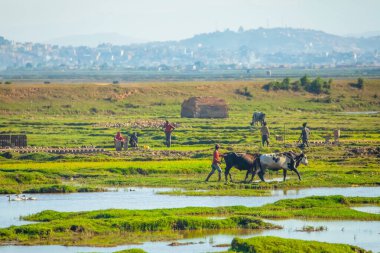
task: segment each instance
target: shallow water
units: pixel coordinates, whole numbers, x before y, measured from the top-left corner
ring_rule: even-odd
[[[363,212],[369,213],[380,214],[380,206],[361,206],[359,207],[352,207],[352,209]]]
[[[20,220],[18,217],[39,212],[45,210],[68,211],[82,211],[106,209],[112,208],[127,209],[144,209],[167,208],[173,208],[193,206],[205,206],[209,207],[242,205],[250,207],[253,206],[260,206],[268,203],[272,203],[278,200],[288,198],[300,198],[315,195],[321,196],[334,195],[354,196],[373,197],[380,196],[380,187],[353,187],[349,188],[314,188],[294,190],[276,190],[272,191],[272,196],[252,197],[242,197],[230,196],[210,197],[174,196],[155,194],[159,191],[169,191],[173,189],[161,188],[156,189],[148,188],[131,188],[133,191],[126,189],[120,189],[114,192],[77,193],[65,194],[33,194],[38,200],[22,201],[8,201],[7,195],[0,195],[0,227],[7,227],[13,225],[27,224],[28,222]]]
[[[54,246],[6,246],[0,247],[1,253],[48,253],[53,252],[57,253],[80,252],[112,252],[125,249],[134,248],[141,248],[148,252],[153,252],[158,253],[163,252],[167,253],[184,252],[215,252],[227,249],[227,247],[214,247],[219,244],[227,244],[231,243],[232,239],[237,236],[243,238],[247,238],[255,236],[277,236],[285,238],[289,238],[320,241],[334,243],[344,243],[358,246],[376,252],[380,251],[380,222],[346,221],[315,221],[293,220],[266,220],[269,222],[283,226],[285,228],[281,230],[252,231],[248,233],[231,235],[222,233],[194,238],[188,239],[178,240],[178,242],[192,242],[195,244],[173,247],[168,245],[172,241],[160,242],[148,242],[141,245],[127,245],[108,248],[94,247],[76,247]],[[321,226],[327,227],[327,231],[315,232],[297,232],[304,226],[312,226],[316,227]]]
[[[273,231],[275,230],[262,232],[262,235],[267,235],[306,240],[311,240],[334,243],[341,243],[354,245],[376,252],[380,252],[380,221],[315,221],[293,220],[283,220],[279,221],[269,221],[275,224],[281,225],[285,229]],[[301,230],[303,226],[309,226],[318,227],[322,226],[327,227],[327,231],[313,232],[300,232],[295,230]]]

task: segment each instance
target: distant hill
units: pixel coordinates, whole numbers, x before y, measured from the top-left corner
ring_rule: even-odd
[[[229,30],[200,34],[180,41],[150,42],[142,43],[138,40],[113,33],[86,35],[69,36],[50,41],[52,43],[19,43],[0,37],[0,69],[17,70],[50,69],[62,70],[85,69],[106,70],[119,68],[138,69],[150,69],[162,71],[175,70],[197,71],[203,69],[233,69],[279,67],[309,67],[362,66],[380,66],[380,36],[368,37],[344,37],[310,29],[276,28],[265,29],[260,28],[243,31],[233,31]],[[70,48],[66,46],[71,45],[76,48]]]
[[[56,38],[46,41],[45,43],[57,45],[62,46],[84,46],[95,47],[100,44],[109,43],[115,45],[128,45],[136,43],[142,43],[146,41],[134,38],[128,36],[124,36],[117,33],[98,33],[96,34],[91,34],[73,35]]]
[[[283,28],[272,28],[268,29],[260,28],[239,32],[228,30],[221,32],[214,32],[197,35],[189,39],[180,41],[180,44],[191,47],[211,47],[223,50],[238,50],[247,49],[263,53],[268,53],[285,52],[289,54],[329,52],[333,51],[344,52],[357,50],[364,51],[374,50],[380,48],[380,37],[361,38],[345,37],[330,34],[320,31],[303,29]]]

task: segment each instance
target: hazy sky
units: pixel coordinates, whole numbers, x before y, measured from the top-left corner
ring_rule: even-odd
[[[132,0],[0,0],[0,36],[19,41],[45,41],[50,39],[69,35],[103,33],[118,33],[122,35],[148,40],[176,40],[186,38],[196,34],[229,28],[235,30],[241,25],[246,29],[262,27],[275,27],[284,26],[322,30],[330,33],[342,35],[380,30],[380,0]]]

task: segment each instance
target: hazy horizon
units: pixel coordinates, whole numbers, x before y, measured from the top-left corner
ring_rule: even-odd
[[[342,1],[314,0],[305,1],[299,0],[288,0],[280,1],[270,0],[265,2],[253,0],[220,1],[214,0],[203,1],[199,0],[187,1],[163,0],[159,1],[143,0],[139,1],[107,0],[83,0],[79,1],[69,0],[31,0],[27,1],[19,0],[0,0],[0,8],[3,12],[0,16],[0,35],[12,40],[20,41],[47,42],[56,40],[60,38],[99,34],[118,34],[121,41],[128,40],[140,42],[147,41],[160,41],[185,39],[201,33],[206,33],[228,29],[237,30],[241,26],[246,29],[285,27],[319,30],[329,33],[343,36],[350,35],[364,34],[380,30],[380,20],[378,13],[380,6],[380,1],[374,0],[367,0],[363,1],[353,0]]]

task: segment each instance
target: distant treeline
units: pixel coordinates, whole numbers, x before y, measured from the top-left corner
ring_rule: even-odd
[[[272,81],[267,84],[265,84],[262,88],[268,91],[272,90],[276,91],[277,90],[284,90],[301,91],[305,91],[316,94],[323,94],[321,93],[329,94],[330,92],[331,85],[333,81],[331,78],[329,80],[325,80],[320,77],[316,77],[313,81],[309,76],[305,75],[303,77],[298,80],[291,82],[290,78],[288,77],[283,79],[281,82],[277,81]]]

